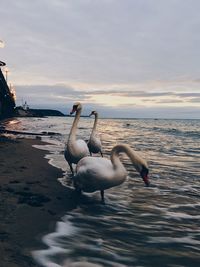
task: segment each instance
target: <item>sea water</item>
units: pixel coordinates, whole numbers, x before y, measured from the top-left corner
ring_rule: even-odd
[[[128,158],[124,157],[123,161],[128,172],[128,177],[123,184],[105,191],[106,206],[101,204],[99,191],[93,194],[85,194],[87,201],[79,203],[76,209],[66,213],[56,224],[54,231],[41,238],[41,244],[46,244],[46,249],[34,251],[32,256],[39,265],[47,267],[74,266],[82,266],[80,262],[84,263],[89,267],[89,263],[95,266],[119,267],[130,266],[169,266],[173,267],[190,266],[200,266],[200,120],[160,120],[140,119],[136,120],[120,119],[99,119],[98,130],[102,141],[104,156],[109,158],[112,147],[119,143],[127,143],[146,160],[149,166],[151,187],[145,187],[142,180],[137,173]],[[47,157],[52,165],[62,169],[64,173],[59,181],[65,186],[69,186],[70,171],[63,155],[64,148],[73,119],[68,117],[50,117],[46,118],[23,118],[15,120],[9,127],[16,130],[40,133],[44,131],[58,133],[50,137],[43,137],[44,141],[52,142],[45,146]],[[93,122],[91,118],[81,118],[77,135],[84,140],[88,140]]]

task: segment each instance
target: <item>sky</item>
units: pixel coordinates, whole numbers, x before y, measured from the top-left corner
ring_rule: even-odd
[[[48,108],[57,109],[67,114],[70,110],[73,103],[79,101],[84,105],[83,113],[87,114],[92,110],[98,110],[101,117],[156,118],[173,118],[200,119],[200,0],[194,0],[38,0],[0,0],[0,15],[1,19],[0,40],[5,43],[0,42],[0,60],[6,61],[8,70],[8,83],[15,86],[17,98],[17,105],[21,105],[26,100],[31,108]]]

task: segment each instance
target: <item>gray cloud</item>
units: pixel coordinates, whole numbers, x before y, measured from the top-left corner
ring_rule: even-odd
[[[38,85],[34,85],[30,86],[17,86],[16,90],[17,96],[17,105],[21,105],[23,101],[27,101],[28,104],[32,107],[38,106],[40,108],[44,106],[44,107],[55,108],[59,109],[67,105],[69,102],[72,103],[78,99],[82,101],[84,101],[84,99],[88,99],[88,96],[84,92],[79,90],[74,90],[72,87],[54,85],[50,86]]]
[[[175,99],[164,99],[160,100],[156,100],[154,101],[158,104],[172,104],[175,103],[173,104],[179,103],[183,103],[184,101],[185,100]]]
[[[177,93],[174,95],[186,98],[190,97],[188,98],[193,97],[200,97],[200,93]]]
[[[7,44],[0,52],[1,60],[6,61],[10,69],[9,82],[16,83],[18,99],[24,98],[34,105],[54,106],[58,108],[78,98],[91,104],[91,94],[121,96],[141,98],[144,102],[148,100],[167,104],[166,97],[177,97],[173,101],[179,102],[183,100],[192,104],[198,103],[199,94],[193,92],[198,90],[200,64],[199,55],[200,39],[199,35],[200,21],[199,11],[200,7],[200,0],[170,0],[166,1],[154,0],[100,0],[67,0],[38,0],[32,1],[22,0],[18,1],[8,0],[1,0],[0,16],[1,20],[1,39]],[[174,81],[175,85],[168,88],[148,87],[148,82],[157,81]],[[176,82],[183,77],[198,84],[189,87],[183,82],[180,89],[176,87]],[[78,83],[87,84],[89,89],[83,90],[76,87]],[[139,86],[131,91],[131,85],[147,83],[145,87]],[[69,84],[72,86],[58,86],[57,83]],[[39,88],[37,84],[43,85]],[[128,87],[123,87],[124,83]],[[48,84],[47,88],[44,84]]]
[[[30,94],[31,92],[39,97],[43,95],[46,96],[50,95],[54,95],[59,96],[59,95],[63,97],[68,96],[73,96],[80,95],[80,97],[82,97],[86,94],[85,93],[84,91],[76,90],[69,86],[59,85],[19,85],[18,84],[17,89],[20,93],[21,94]]]
[[[199,0],[173,0],[165,1],[155,0],[123,1],[119,0],[85,1],[78,0],[60,1],[56,0],[46,1],[22,1],[2,0],[0,13],[2,37],[8,45],[4,48],[5,58],[14,71],[13,78],[18,79],[26,73],[30,79],[37,77],[51,82],[69,79],[83,82],[110,83],[119,83],[149,80],[157,78],[168,79],[182,75],[188,75],[195,78],[199,76],[199,66],[198,53],[200,42],[198,33],[200,25],[199,9],[200,5]]]
[[[157,97],[169,95],[174,94],[171,92],[151,92],[139,91],[119,89],[113,89],[109,90],[110,89],[106,90],[95,90],[91,93],[98,95],[106,94],[118,96],[136,97]],[[88,93],[89,95],[89,92]]]
[[[62,85],[40,85],[24,86],[20,85],[22,86],[17,86],[17,93],[18,99],[17,103],[20,105],[20,101],[25,100],[31,105],[40,105],[41,108],[43,105],[56,108],[59,108],[69,103],[71,106],[73,102],[77,101],[81,101],[86,103],[90,103],[92,96],[99,95],[106,95],[119,96],[130,97],[131,102],[131,97],[135,99],[139,98],[144,102],[153,102],[156,104],[171,104],[187,102],[190,103],[199,103],[200,93],[176,93],[168,91],[169,92],[148,92],[144,91],[120,90],[119,88],[116,90],[110,89],[112,90],[81,90],[75,89],[70,86]],[[119,106],[123,107],[123,103]],[[162,97],[162,99],[159,98]]]
[[[200,97],[195,97],[197,98],[193,98],[189,100],[189,102],[194,103],[200,103]]]

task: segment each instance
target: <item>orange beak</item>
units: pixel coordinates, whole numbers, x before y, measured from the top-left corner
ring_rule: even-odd
[[[148,175],[145,175],[142,177],[144,182],[147,187],[150,185],[149,179]]]

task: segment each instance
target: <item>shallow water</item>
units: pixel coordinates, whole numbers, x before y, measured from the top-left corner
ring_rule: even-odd
[[[106,191],[106,205],[101,205],[99,193],[85,194],[76,209],[69,212],[58,222],[54,231],[43,237],[41,242],[47,245],[46,249],[33,252],[33,257],[41,266],[50,267],[70,266],[70,264],[77,262],[86,262],[98,264],[94,266],[120,266],[199,266],[200,262],[200,140],[200,120],[123,120],[101,119],[99,123],[99,131],[103,145],[104,155],[108,157],[113,146],[118,143],[127,143],[138,152],[149,162],[151,187],[149,188],[144,187],[142,180],[131,165],[127,157],[123,159],[129,174],[127,181],[119,186]],[[47,150],[47,157],[53,165],[63,169],[66,173],[60,180],[64,186],[70,186],[69,169],[63,157],[64,144],[66,141],[73,118],[51,117],[47,118],[25,118],[19,119],[20,123],[9,124],[10,129],[36,132],[49,131],[61,134],[43,138],[47,141],[51,140],[52,145],[47,145],[42,148]],[[82,118],[80,122],[79,134],[84,140],[88,139],[93,121],[92,119]]]

